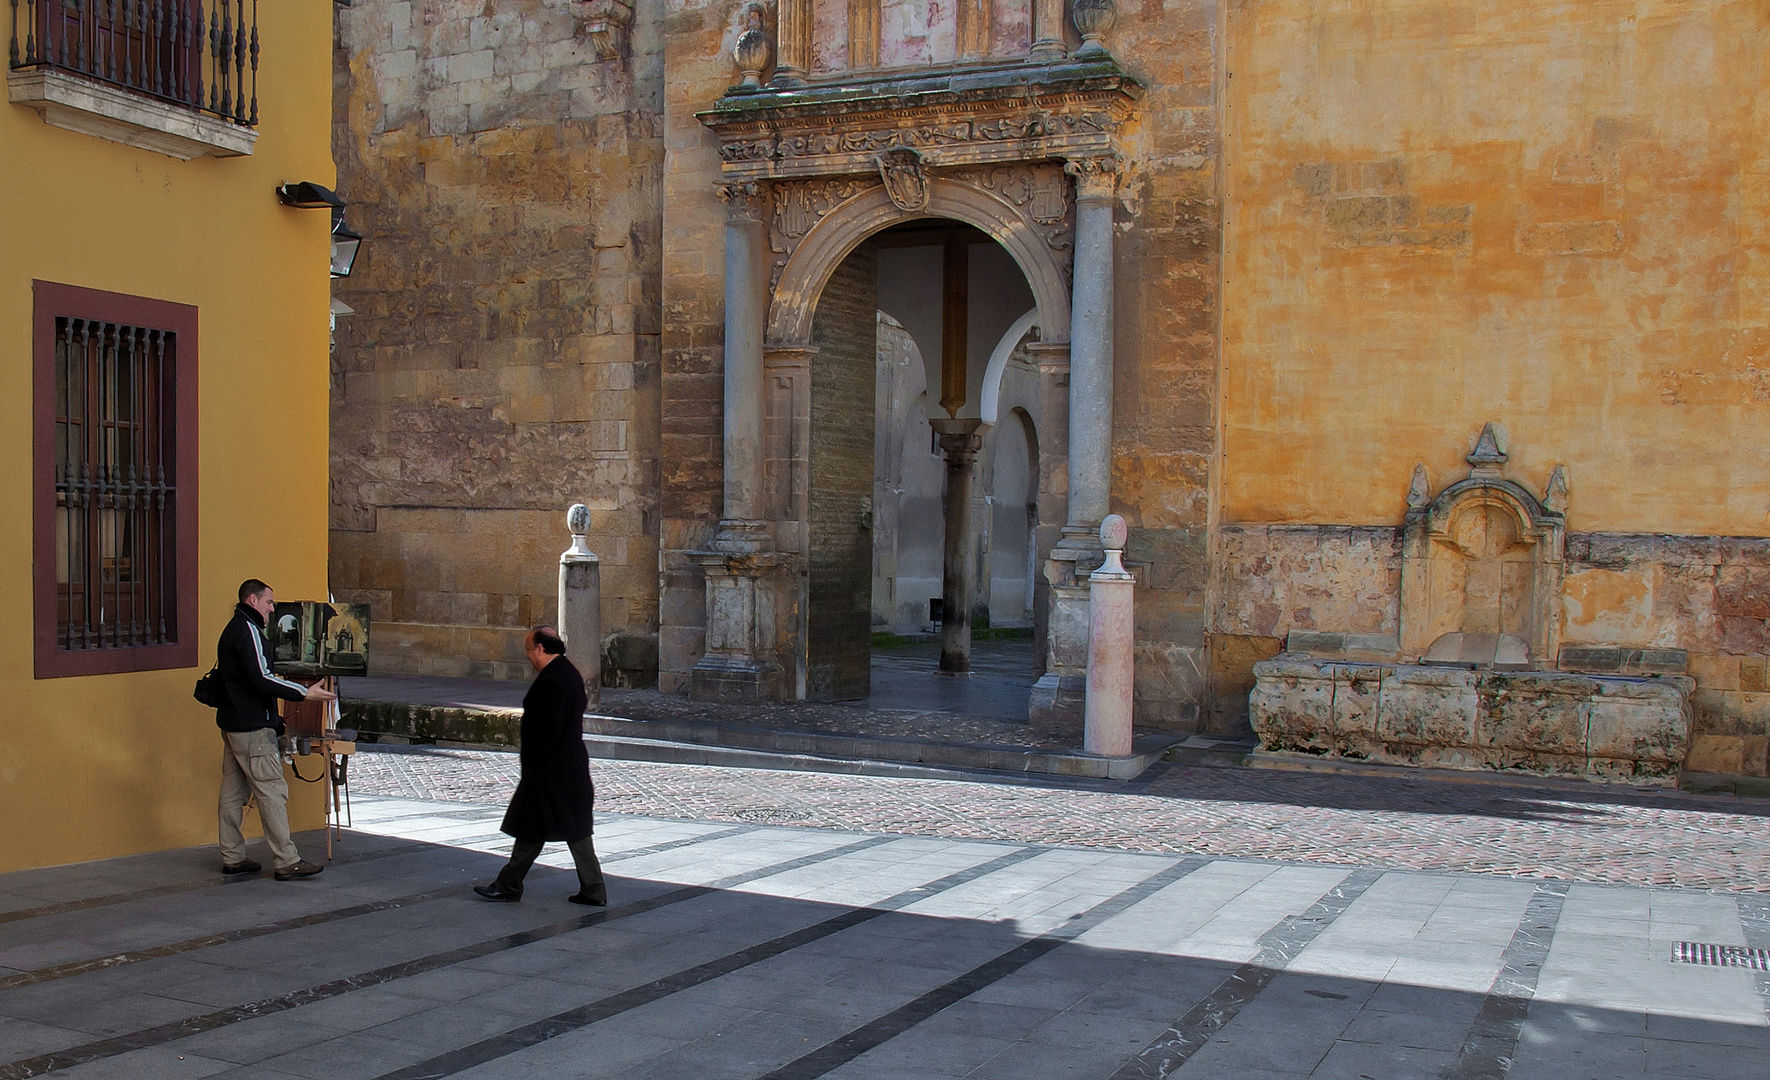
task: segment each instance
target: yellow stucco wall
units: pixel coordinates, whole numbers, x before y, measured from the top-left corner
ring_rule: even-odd
[[[1500,421],[1510,436],[1509,474],[1540,491],[1555,463],[1567,464],[1572,486],[1569,530],[1770,535],[1770,444],[1762,427],[1770,401],[1770,212],[1770,9],[1760,0],[1497,0],[1233,0],[1225,16],[1225,270],[1220,518],[1227,522],[1399,524],[1414,462],[1427,464],[1434,490],[1467,473],[1463,458],[1485,421]]]
[[[190,698],[197,669],[41,680],[33,679],[30,504],[32,280],[39,279],[193,305],[199,307],[199,664],[206,671],[242,578],[262,576],[286,599],[322,598],[326,592],[328,214],[282,207],[272,192],[277,183],[301,179],[332,185],[330,78],[331,3],[261,4],[260,137],[252,157],[185,161],[48,126],[29,107],[0,103],[0,365],[6,389],[0,404],[0,584],[0,860],[0,871],[215,841],[220,744],[211,712]],[[291,783],[293,828],[316,829],[323,820],[318,786]]]

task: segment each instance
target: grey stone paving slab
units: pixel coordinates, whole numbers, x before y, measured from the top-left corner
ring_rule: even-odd
[[[1370,1077],[1433,1077],[1441,1075],[1455,1063],[1455,1051],[1425,1049],[1402,1045],[1387,1045],[1363,1042],[1337,1041],[1310,1074],[1311,1080],[1363,1080]]]
[[[463,1077],[722,1076],[754,1080],[1000,957],[1174,859],[1101,850],[1055,850],[961,839],[879,837],[844,853],[862,834],[788,828],[715,826],[628,816],[606,821],[598,836],[606,852],[690,842],[618,862],[611,884],[622,901],[739,873],[753,880],[628,918],[492,952],[430,972],[58,1071],[54,1076],[374,1078],[686,969],[924,883],[1024,850],[1023,861],[565,1036],[450,1074]],[[843,1080],[972,1075],[1104,1079],[1273,940],[1289,941],[1289,965],[1175,1074],[1179,1080],[1436,1076],[1459,1047],[1494,980],[1535,883],[1421,872],[1381,875],[1331,918],[1303,915],[1347,879],[1349,868],[1220,860],[1200,867],[823,1075]],[[276,993],[341,970],[358,971],[555,923],[583,913],[562,901],[572,875],[544,866],[522,905],[485,905],[464,892],[502,860],[448,843],[481,834],[494,814],[443,802],[404,806],[381,800],[377,829],[420,831],[436,843],[354,834],[341,850],[381,853],[296,887],[263,879],[0,921],[0,955],[98,956],[98,944],[173,941],[454,883],[460,895],[0,992],[0,1080],[22,1059]],[[1511,1080],[1634,1077],[1759,1077],[1770,1038],[1759,982],[1751,972],[1670,963],[1671,942],[1756,943],[1758,911],[1723,893],[1575,886],[1542,967],[1541,990],[1519,1027]],[[112,897],[143,862],[128,860],[35,877],[29,898],[0,876],[0,913],[11,896],[42,910],[75,897]],[[211,850],[182,854],[166,883],[214,875]],[[757,878],[768,864],[830,857]]]
[[[132,1054],[128,1060],[114,1059],[90,1063],[56,1074],[69,1080],[188,1080],[225,1074],[236,1069],[232,1062],[207,1058],[192,1054],[180,1054],[162,1049],[151,1049]]]
[[[250,1020],[232,1026],[213,1030],[179,1041],[176,1046],[157,1048],[153,1053],[162,1054],[169,1050],[173,1055],[198,1056],[224,1062],[250,1064],[347,1034],[347,1030],[320,1024],[313,1017],[279,1014]],[[73,1073],[92,1066],[80,1066]]]
[[[1452,1052],[1459,1051],[1482,1006],[1482,997],[1465,992],[1385,982],[1377,988],[1343,1032],[1344,1039],[1356,1042]]]
[[[971,1033],[919,1030],[913,1035],[893,1040],[862,1055],[851,1064],[826,1075],[831,1077],[844,1076],[912,1075],[918,1070],[924,1075],[964,1077],[1012,1047],[1015,1040],[977,1032]]]

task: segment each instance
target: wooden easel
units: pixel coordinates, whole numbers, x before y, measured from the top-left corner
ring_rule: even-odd
[[[348,795],[348,758],[355,753],[356,742],[337,738],[334,711],[335,703],[314,701],[283,702],[283,714],[286,734],[292,738],[310,740],[314,756],[321,757],[328,787],[326,809],[327,861],[333,858],[334,838],[341,839],[349,804]],[[336,677],[327,676],[319,678],[295,678],[304,685],[320,685],[336,694],[338,685]]]

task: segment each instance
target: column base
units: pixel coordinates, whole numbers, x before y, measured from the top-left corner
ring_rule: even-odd
[[[1033,684],[1029,705],[1029,721],[1033,732],[1081,741],[1084,729],[1086,680],[1085,674],[1062,675],[1048,672]]]
[[[783,649],[782,631],[793,624],[793,615],[779,585],[790,572],[791,557],[776,553],[750,553],[719,551],[690,552],[688,557],[703,568],[707,584],[705,654],[690,669],[688,692],[692,699],[726,703],[754,703],[783,700],[786,696],[786,675],[778,659]]]
[[[777,666],[746,665],[717,657],[705,657],[695,665],[690,674],[689,695],[693,700],[727,704],[759,704],[783,700],[785,693],[784,672]]]

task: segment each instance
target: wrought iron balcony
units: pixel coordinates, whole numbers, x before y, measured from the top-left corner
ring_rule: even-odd
[[[179,0],[9,0],[11,12],[10,68],[15,71],[48,70],[67,72],[249,128],[258,124],[257,73],[260,48],[257,21],[257,0]]]

